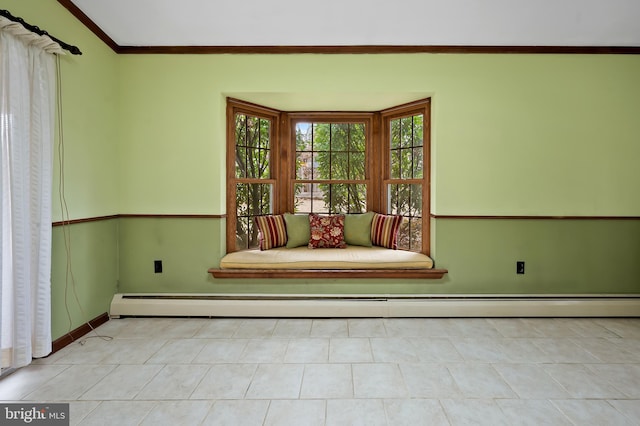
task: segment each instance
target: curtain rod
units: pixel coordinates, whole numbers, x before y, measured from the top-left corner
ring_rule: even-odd
[[[82,53],[78,47],[68,44],[49,34],[47,31],[43,30],[36,26],[26,23],[22,18],[13,16],[8,10],[0,9],[0,15],[12,21],[17,22],[24,26],[28,30],[41,36],[47,36],[60,45],[64,49],[68,51],[74,55],[82,55]]]

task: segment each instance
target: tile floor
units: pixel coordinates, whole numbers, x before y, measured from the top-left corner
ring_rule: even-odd
[[[96,334],[113,337],[107,341],[93,335],[0,380],[0,401],[70,402],[71,424],[86,425],[457,425],[640,425],[640,319],[205,319],[129,318],[112,320],[97,329]]]

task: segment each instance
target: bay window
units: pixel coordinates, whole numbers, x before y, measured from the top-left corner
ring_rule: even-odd
[[[227,252],[258,247],[258,241],[254,221],[256,216],[283,213],[356,214],[370,211],[403,216],[398,240],[399,249],[429,253],[429,190],[430,100],[426,99],[381,111],[352,113],[302,112],[289,113],[229,98],[227,104]]]

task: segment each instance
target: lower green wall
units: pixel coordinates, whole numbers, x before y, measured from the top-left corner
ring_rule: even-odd
[[[225,221],[220,219],[168,218],[137,218],[121,218],[119,230],[120,258],[119,262],[120,274],[119,292],[152,292],[156,293],[169,292],[210,292],[214,291],[208,276],[207,269],[216,264],[223,249],[220,244],[225,234],[224,227]],[[163,270],[162,274],[154,272],[154,260],[162,260]]]
[[[118,276],[118,219],[106,220],[69,225],[64,228],[60,226],[53,227],[52,238],[52,275],[51,279],[52,329],[52,339],[56,339],[102,314],[109,311],[109,306],[113,295],[116,291]],[[65,230],[70,237],[71,269],[73,276],[67,273],[67,250],[65,246]]]
[[[160,218],[122,218],[120,222],[120,292],[249,293],[256,292],[279,293],[423,293],[476,294],[494,293],[513,294],[640,293],[640,220],[567,220],[473,219],[434,219],[435,232],[433,254],[437,267],[450,269],[443,280],[401,280],[383,279],[335,280],[315,279],[227,280],[213,279],[207,272],[208,268],[217,266],[224,251],[224,219]],[[525,261],[525,275],[515,275],[516,263],[519,259]],[[163,260],[163,274],[154,273],[153,260]]]
[[[640,220],[435,219],[433,255],[437,267],[446,268],[450,271],[442,280],[395,280],[371,279],[349,280],[266,280],[216,280],[207,273],[207,269],[217,265],[224,252],[225,219],[211,218],[163,218],[126,217],[71,225],[66,228],[71,238],[71,263],[74,280],[67,276],[67,257],[62,226],[53,227],[52,264],[52,336],[56,339],[108,310],[113,294],[120,293],[325,293],[388,294],[392,293],[501,294],[640,294]],[[515,262],[525,260],[525,275],[515,275]],[[154,260],[163,260],[163,274],[154,273]]]
[[[571,220],[541,219],[535,220],[505,219],[437,219],[436,224],[436,249],[434,255],[438,266],[450,270],[445,291],[453,293],[538,293],[561,294],[597,293],[640,293],[640,220],[615,220],[589,219]],[[516,261],[525,261],[525,275],[516,275]]]

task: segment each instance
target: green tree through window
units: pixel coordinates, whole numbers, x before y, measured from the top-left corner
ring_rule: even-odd
[[[389,209],[391,213],[404,216],[399,232],[398,247],[407,250],[419,250],[422,246],[423,192],[421,183],[415,183],[422,181],[424,174],[424,142],[423,138],[424,130],[424,116],[420,114],[390,120],[390,176],[391,180],[388,186],[389,196]]]
[[[367,204],[366,189],[366,136],[364,123],[344,123],[304,122],[296,124],[296,158],[295,211],[305,213],[311,212],[320,213],[361,213],[366,211]]]

